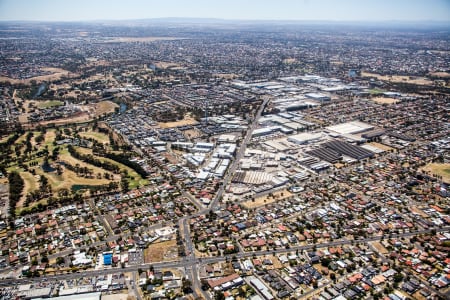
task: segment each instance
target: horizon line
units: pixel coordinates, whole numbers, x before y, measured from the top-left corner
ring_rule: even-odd
[[[400,19],[382,20],[343,20],[321,19],[312,20],[298,19],[240,19],[218,18],[196,17],[155,17],[153,18],[145,18],[123,19],[94,19],[84,20],[80,19],[74,20],[45,20],[35,19],[31,20],[23,19],[6,19],[0,20],[1,23],[10,22],[19,22],[62,23],[73,23],[118,22],[122,22],[153,21],[151,20],[160,21],[206,21],[229,22],[278,22],[283,23],[283,22],[306,23],[366,23],[371,24],[378,23],[441,23],[450,24],[450,20],[432,20],[428,19],[404,20]]]

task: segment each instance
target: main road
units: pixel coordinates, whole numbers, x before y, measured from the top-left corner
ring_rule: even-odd
[[[285,253],[289,252],[310,250],[315,248],[331,247],[356,243],[364,243],[376,241],[380,241],[384,236],[374,236],[357,240],[352,240],[342,239],[337,241],[315,244],[294,246],[287,249],[283,248],[272,250],[265,250],[250,252],[243,252],[226,256],[197,258],[193,255],[189,255],[183,259],[174,261],[153,263],[147,263],[139,265],[122,268],[111,268],[100,270],[88,270],[80,272],[45,276],[46,280],[67,280],[85,277],[101,276],[116,273],[135,272],[141,269],[152,266],[156,269],[169,268],[183,268],[190,271],[186,275],[192,279],[192,284],[200,284],[197,275],[197,268],[199,264],[217,263],[229,259],[242,259],[255,256],[260,256]],[[411,236],[430,233],[434,231],[439,232],[450,232],[450,226],[446,227],[428,229],[389,235],[394,239],[398,239]],[[43,280],[43,277],[34,277],[30,278],[5,278],[0,281],[0,286],[4,286],[29,283]],[[208,294],[203,293],[204,296]]]

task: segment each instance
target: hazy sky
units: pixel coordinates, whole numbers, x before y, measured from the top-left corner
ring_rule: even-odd
[[[322,20],[345,21],[384,21],[389,20],[412,21],[424,20],[441,21],[450,21],[450,0],[156,0],[15,0],[0,0],[0,20],[34,20],[57,21],[98,20],[116,20],[173,17],[208,18],[260,20]]]

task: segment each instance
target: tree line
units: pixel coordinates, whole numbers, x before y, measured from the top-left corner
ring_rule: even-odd
[[[19,173],[14,171],[14,172],[9,173],[8,177],[9,183],[9,202],[10,216],[15,219],[15,211],[16,205],[19,201],[24,187],[24,181],[20,175],[19,174]]]
[[[89,154],[88,155],[84,155],[76,151],[76,150],[72,145],[68,145],[68,150],[71,155],[75,158],[80,160],[86,163],[96,166],[115,173],[120,173],[120,167],[115,164],[106,161],[102,161]],[[128,156],[123,154],[117,154],[108,152],[104,154],[104,157],[129,167],[142,177],[144,178],[147,176],[147,172],[136,162],[130,161]]]
[[[84,162],[101,168],[112,172],[117,174],[120,173],[120,167],[115,164],[106,161],[102,161],[96,158],[92,155],[84,155],[76,151],[76,150],[72,145],[68,145],[68,150],[71,156]]]

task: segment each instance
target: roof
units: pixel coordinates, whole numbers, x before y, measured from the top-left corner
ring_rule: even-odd
[[[230,275],[219,279],[209,280],[208,281],[209,286],[212,288],[212,289],[225,283],[228,282],[232,281],[240,277],[239,274],[235,273],[234,273]]]
[[[100,300],[101,294],[101,292],[94,292],[92,293],[76,294],[72,295],[55,297],[52,297],[52,300],[54,299],[55,300]]]

